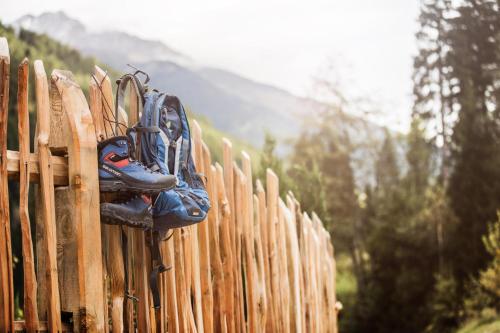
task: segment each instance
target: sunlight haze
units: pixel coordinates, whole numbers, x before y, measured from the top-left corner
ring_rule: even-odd
[[[38,1],[27,0],[8,4],[2,8],[2,20],[8,23],[26,14],[38,15],[43,12],[61,10],[96,30],[110,29],[124,31],[143,38],[161,40],[170,47],[192,58],[197,64],[230,70],[253,80],[283,88],[299,96],[314,96],[313,80],[329,62],[335,63],[341,76],[340,80],[350,95],[368,95],[382,112],[377,122],[399,130],[407,131],[412,100],[411,88],[412,56],[415,52],[415,35],[418,10],[418,0],[385,0],[331,1],[317,0],[305,2],[291,1],[251,1],[245,2],[224,0],[208,1],[174,1],[148,2],[146,7],[136,2],[112,1],[88,1],[79,3],[59,0]]]

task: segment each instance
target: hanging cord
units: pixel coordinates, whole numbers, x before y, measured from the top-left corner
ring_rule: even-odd
[[[115,126],[111,126],[112,136],[118,136],[116,129],[120,126],[126,131],[128,127],[125,123],[119,122],[116,118],[116,113],[111,107],[103,92],[102,88],[102,84],[107,77],[108,77],[108,73],[106,72],[103,78],[100,83],[99,81],[93,73],[92,77],[96,84],[101,94],[101,97],[105,105],[110,112],[112,118],[108,118],[108,112],[102,112],[103,116],[103,119],[109,123],[113,124]],[[109,134],[107,130],[107,126],[104,126],[104,130],[107,138]]]

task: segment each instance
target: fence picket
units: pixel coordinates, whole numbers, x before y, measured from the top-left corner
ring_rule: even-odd
[[[37,129],[38,133],[37,142],[37,147],[39,163],[40,181],[40,193],[42,212],[41,216],[43,220],[41,225],[43,232],[40,249],[47,251],[45,257],[42,251],[38,252],[38,256],[43,258],[44,262],[38,264],[44,274],[47,283],[45,287],[46,295],[48,300],[47,317],[49,329],[53,331],[61,330],[59,286],[57,272],[58,272],[56,254],[56,224],[54,182],[51,154],[49,147],[50,133],[50,117],[49,94],[47,76],[41,59],[34,62],[35,76],[35,91],[37,110]]]
[[[20,195],[19,212],[21,226],[24,281],[24,310],[26,330],[29,332],[35,332],[38,328],[38,314],[36,298],[37,292],[37,285],[35,273],[33,249],[28,205],[29,187],[30,161],[30,131],[28,105],[28,89],[29,67],[28,59],[25,58],[18,67],[18,92],[17,96],[18,106],[18,128],[20,165],[19,170]]]
[[[2,37],[0,40],[0,280],[1,285],[0,290],[0,331],[14,331],[14,299],[11,240],[9,208],[7,162],[7,137],[8,115],[9,93],[10,57],[8,45],[6,39]]]

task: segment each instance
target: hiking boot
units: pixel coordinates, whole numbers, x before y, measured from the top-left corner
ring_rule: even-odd
[[[99,168],[99,179],[100,191],[105,192],[125,191],[149,194],[155,194],[175,187],[176,183],[176,177],[172,175],[166,175],[150,170],[146,166],[130,157],[130,142],[127,136],[118,136],[103,141],[98,144]]]
[[[153,227],[153,223],[151,211],[152,207],[150,198],[144,195],[140,196],[136,196],[122,203],[111,203],[109,202],[101,203],[100,207],[101,215],[101,221],[106,224],[121,225],[123,224],[135,228],[149,229]]]

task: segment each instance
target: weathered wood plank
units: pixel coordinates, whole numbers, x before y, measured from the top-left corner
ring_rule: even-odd
[[[59,98],[67,120],[67,137],[69,184],[74,196],[74,208],[72,217],[76,226],[77,240],[78,247],[77,256],[79,279],[79,289],[80,307],[77,324],[79,330],[89,330],[104,331],[104,319],[103,306],[104,298],[102,286],[102,282],[94,277],[102,277],[102,260],[99,212],[99,196],[97,166],[97,152],[95,136],[95,129],[92,122],[92,117],[86,100],[80,88],[75,82],[70,72],[54,70],[51,79],[58,94],[53,93],[53,98]]]
[[[266,193],[260,180],[257,180],[256,185],[256,191],[259,205],[258,206],[258,211],[260,232],[262,247],[262,266],[265,284],[266,304],[265,302],[266,312],[266,331],[273,331],[276,324],[275,318],[271,284],[272,284],[270,263],[271,265],[270,250],[269,227],[267,219]]]
[[[212,314],[212,308],[211,289],[210,285],[211,280],[210,273],[210,256],[206,232],[206,221],[191,226],[192,232],[192,262],[193,284],[197,330],[200,332],[211,332],[213,325],[211,320]],[[194,161],[197,171],[203,173],[203,160],[201,139],[202,135],[201,129],[197,122],[193,120],[192,125],[191,133],[192,150]],[[209,325],[205,328],[206,321]],[[206,295],[206,299],[201,296]],[[200,236],[202,243],[200,242]]]
[[[265,212],[261,214],[260,201],[258,195],[253,195],[254,207],[254,230],[255,240],[256,262],[256,266],[258,277],[257,303],[259,320],[258,318],[259,331],[264,331],[266,327],[268,314],[267,313],[268,309],[267,304],[267,290],[268,286],[266,278],[265,266],[266,260],[264,257],[263,245],[261,229],[261,219],[265,219]]]
[[[124,326],[125,279],[124,264],[122,249],[121,226],[107,225],[103,227],[103,234],[106,239],[105,255],[108,274],[110,278],[112,333],[123,332]],[[90,110],[95,123],[96,134],[97,140],[111,138],[116,134],[122,135],[124,132],[124,127],[118,127],[113,123],[114,117],[114,101],[112,87],[110,79],[106,72],[96,65],[94,69],[94,74],[91,78],[90,87]],[[127,119],[121,119],[123,122]]]
[[[242,184],[244,223],[243,222],[242,242],[244,253],[244,260],[246,280],[246,288],[245,288],[247,299],[247,314],[248,328],[249,332],[259,332],[263,330],[260,325],[260,316],[258,304],[259,300],[259,284],[255,248],[254,218],[253,195],[253,189],[251,163],[249,155],[243,151],[242,154],[242,174],[245,178],[245,182]]]
[[[222,328],[225,327],[226,317],[224,310],[225,310],[225,299],[226,291],[224,288],[224,275],[221,256],[221,245],[219,233],[219,204],[217,199],[216,178],[216,168],[210,164],[210,154],[206,145],[203,145],[204,160],[205,166],[205,170],[208,170],[209,175],[207,181],[207,189],[211,204],[211,208],[208,215],[209,239],[211,268],[213,284],[213,313],[214,331],[218,332],[222,332]]]
[[[29,186],[30,154],[30,133],[28,103],[28,89],[29,63],[26,57],[18,67],[18,91],[17,95],[18,109],[18,129],[19,145],[20,167],[20,194],[19,213],[21,226],[24,281],[24,314],[27,332],[35,332],[38,328],[37,293],[37,284],[35,272],[34,261],[32,238],[28,206]]]
[[[286,227],[285,216],[287,208],[279,196],[278,198],[278,222],[276,231],[276,235],[278,240],[278,257],[280,281],[280,295],[281,321],[285,332],[290,332],[290,294],[288,265],[288,255],[286,245]]]
[[[10,57],[8,44],[6,38],[0,36],[0,331],[13,331],[14,319],[14,300],[11,241],[8,190],[7,161],[6,157],[7,151],[7,138],[8,116],[10,63]]]
[[[166,274],[167,286],[167,307],[168,313],[167,322],[168,332],[172,332],[176,333],[181,332],[179,326],[179,315],[180,309],[177,302],[178,298],[176,291],[176,285],[175,285],[177,270],[177,265],[175,264],[174,251],[174,240],[172,239],[167,242],[167,254],[165,258],[167,265],[173,268]]]
[[[25,321],[20,320],[16,320],[14,323],[14,329],[17,333],[17,331],[22,331],[26,330],[26,325]],[[39,324],[39,328],[38,332],[49,332],[49,330],[47,321],[40,321]],[[71,326],[63,323],[61,332],[73,332],[73,330]]]
[[[272,170],[268,169],[267,172],[267,227],[268,233],[270,269],[271,285],[271,300],[273,308],[273,317],[276,322],[272,324],[279,330],[282,330],[283,326],[282,320],[283,320],[281,308],[280,285],[280,272],[278,239],[277,235],[278,215],[278,208],[279,188],[278,179]]]
[[[210,221],[207,216],[206,220],[198,224],[198,236],[200,263],[200,274],[203,320],[203,327],[205,332],[213,332],[214,328],[214,318],[213,311],[214,303],[212,283],[211,258],[209,235],[209,225]],[[197,121],[192,121],[193,126],[192,134],[195,151],[195,162],[197,171],[205,175],[207,183],[205,185],[208,191],[209,184],[208,183],[210,175],[210,166],[211,164],[209,151],[204,149],[205,147],[202,141],[202,131]]]
[[[242,264],[242,241],[243,225],[245,222],[245,215],[243,206],[246,201],[243,197],[245,189],[243,188],[246,181],[242,172],[237,165],[233,162],[233,170],[235,206],[235,225],[236,255],[235,266],[234,266],[236,281],[236,299],[237,323],[239,323],[238,330],[242,332],[246,332],[247,328],[245,317],[245,304],[244,281],[245,275],[244,268]]]
[[[137,314],[137,328],[140,333],[147,333],[151,332],[151,323],[149,313],[150,304],[149,301],[149,295],[148,276],[146,268],[146,247],[144,231],[140,230],[134,230],[135,251],[136,249],[134,264],[134,272],[135,278],[134,285],[136,293],[136,296],[139,300],[137,305],[138,309]]]
[[[54,185],[68,186],[68,166],[67,157],[55,156],[50,156],[50,163],[52,170]],[[20,166],[20,159],[19,152],[15,151],[7,150],[7,169],[9,180],[19,180]],[[38,154],[32,153],[29,156],[29,162],[30,166],[29,171],[29,181],[32,183],[40,183],[40,175],[39,158]]]
[[[297,215],[300,211],[298,212],[293,198],[289,195],[287,195],[287,205],[290,212],[289,218],[287,220],[287,230],[288,234],[287,241],[287,246],[290,254],[288,263],[290,268],[292,268],[290,276],[290,284],[292,292],[292,297],[294,301],[292,311],[293,316],[291,317],[293,326],[292,325],[292,330],[296,330],[298,332],[305,332],[305,315],[303,301],[303,270],[300,255],[299,239],[297,229]]]
[[[189,317],[189,312],[191,312],[191,303],[188,298],[187,291],[187,286],[185,274],[185,270],[184,265],[185,265],[183,252],[184,248],[182,244],[182,237],[183,229],[178,229],[174,231],[173,237],[175,265],[175,283],[178,307],[179,329],[180,332],[185,332],[189,330],[189,323],[188,325]]]
[[[222,267],[224,272],[225,294],[225,304],[224,309],[226,320],[226,328],[228,332],[235,332],[236,330],[235,315],[236,313],[234,305],[235,304],[234,291],[235,286],[233,264],[234,266],[233,251],[231,237],[231,213],[229,202],[226,195],[222,165],[216,164],[216,184],[218,207],[219,211],[218,212],[220,224],[221,250]]]
[[[56,223],[54,189],[54,168],[52,164],[51,152],[49,148],[51,121],[49,101],[49,94],[47,78],[43,64],[41,60],[36,60],[34,64],[35,76],[35,89],[37,112],[37,125],[38,137],[37,137],[40,178],[40,192],[43,224],[42,225],[42,233],[41,246],[46,252],[43,263],[46,273],[46,288],[48,299],[47,319],[50,330],[55,331],[61,330],[60,300],[59,296],[58,273],[56,252]]]

